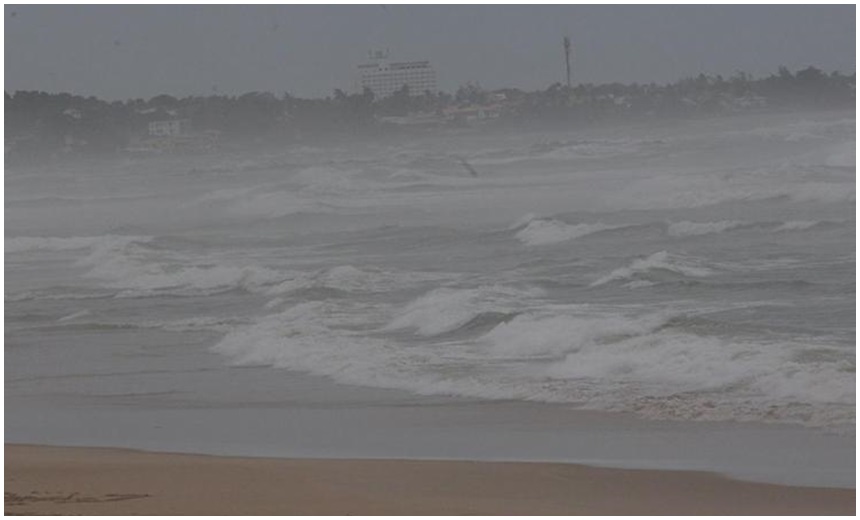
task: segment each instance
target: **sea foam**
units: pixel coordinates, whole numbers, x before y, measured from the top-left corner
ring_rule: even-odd
[[[453,395],[494,399],[520,399],[570,403],[596,409],[634,411],[650,416],[716,420],[739,419],[840,424],[852,420],[855,397],[853,366],[826,356],[811,362],[807,353],[811,346],[801,341],[777,342],[703,335],[686,326],[685,314],[624,312],[584,305],[568,305],[527,310],[500,322],[478,337],[436,340],[437,334],[460,326],[481,309],[472,302],[478,293],[434,291],[415,301],[378,332],[397,333],[401,327],[414,328],[420,339],[416,342],[359,332],[359,328],[384,320],[385,308],[363,306],[364,318],[356,316],[354,304],[330,301],[299,304],[228,333],[212,350],[230,357],[237,364],[265,365],[328,376],[345,383],[409,390],[422,394]],[[457,311],[446,312],[443,301]],[[816,350],[836,348],[818,344]]]
[[[528,246],[540,246],[564,242],[602,231],[613,229],[620,227],[598,223],[569,224],[553,219],[541,219],[529,214],[514,225],[523,226],[514,236]]]
[[[37,250],[60,251],[86,249],[96,247],[109,247],[113,245],[121,245],[136,242],[147,242],[153,238],[151,237],[107,235],[100,236],[78,237],[14,237],[5,239],[5,253],[20,253]]]
[[[667,228],[667,234],[674,237],[683,237],[696,236],[723,232],[744,226],[743,222],[725,220],[717,222],[698,222],[682,221],[669,224]]]
[[[88,267],[85,277],[101,280],[108,287],[123,290],[118,296],[136,297],[159,293],[166,294],[191,294],[196,292],[205,293],[240,288],[255,290],[283,280],[284,275],[272,269],[254,265],[219,264],[204,258],[197,259],[176,253],[147,247],[148,240],[107,240],[96,243],[89,254],[78,261],[78,265]]]
[[[590,284],[592,288],[612,282],[624,280],[635,280],[636,278],[659,272],[669,272],[688,277],[703,277],[713,275],[714,271],[710,268],[698,265],[700,262],[694,259],[672,254],[666,251],[661,251],[645,257],[634,260],[627,266],[616,269],[606,275],[599,278]]]
[[[491,312],[502,313],[512,313],[522,308],[525,301],[542,296],[544,292],[538,289],[518,289],[506,286],[494,285],[470,289],[442,288],[431,291],[406,305],[387,325],[386,330],[411,329],[421,336],[431,336],[452,331],[470,322],[483,313]]]

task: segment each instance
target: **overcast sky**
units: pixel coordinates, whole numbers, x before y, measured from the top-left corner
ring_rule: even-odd
[[[17,6],[5,5],[5,90],[62,91],[111,99],[148,98],[163,93],[178,95],[264,91],[314,97],[330,95],[334,88],[351,89],[356,65],[364,61],[370,48],[388,48],[393,60],[429,59],[437,70],[439,89],[450,91],[467,82],[478,82],[485,87],[544,88],[564,78],[562,37],[569,34],[574,45],[573,82],[665,82],[700,73],[730,75],[739,69],[759,76],[774,72],[780,64],[793,70],[810,65],[850,73],[855,71],[855,6],[514,6],[415,6],[409,5],[263,6],[126,6]]]

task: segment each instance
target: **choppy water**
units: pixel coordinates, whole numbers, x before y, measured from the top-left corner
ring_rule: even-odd
[[[50,377],[108,370],[111,365],[138,366],[145,376],[153,355],[182,364],[191,348],[230,366],[254,365],[326,376],[339,383],[409,390],[416,393],[568,403],[590,409],[630,411],[654,418],[791,422],[841,431],[855,430],[855,121],[853,112],[762,116],[557,133],[485,134],[472,130],[398,143],[295,149],[245,156],[114,160],[6,172],[6,381],[50,364]],[[38,359],[8,356],[9,349],[31,349],[46,342],[63,345]],[[119,330],[124,340],[95,351],[84,347]],[[170,346],[152,350],[165,330],[173,334]],[[466,158],[480,175],[472,178],[458,161]],[[236,395],[258,391],[246,386],[230,388]]]

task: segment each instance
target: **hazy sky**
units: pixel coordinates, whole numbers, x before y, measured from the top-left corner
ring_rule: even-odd
[[[780,64],[793,69],[814,65],[827,71],[855,72],[855,6],[591,6],[569,5],[531,6],[416,6],[410,5],[262,6],[127,6],[19,6],[5,5],[5,90],[64,91],[113,99],[153,96],[162,93],[177,95],[265,91],[315,97],[329,95],[334,88],[351,89],[356,65],[364,61],[370,48],[388,48],[394,60],[429,59],[437,70],[440,89],[451,91],[464,82],[478,82],[485,87],[543,88],[564,78],[562,37],[569,34],[574,45],[573,82],[665,82],[700,73],[728,75],[739,69],[758,76],[774,72]]]

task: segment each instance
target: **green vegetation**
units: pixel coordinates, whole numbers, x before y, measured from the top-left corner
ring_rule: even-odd
[[[813,66],[793,73],[781,66],[776,74],[755,80],[741,71],[729,78],[701,75],[669,84],[582,84],[569,88],[557,83],[542,91],[525,92],[517,89],[486,90],[475,84],[463,85],[453,94],[426,92],[413,97],[406,87],[385,98],[377,100],[370,90],[351,95],[339,90],[324,99],[301,99],[286,93],[279,97],[271,93],[253,92],[237,96],[195,96],[180,98],[162,94],[149,100],[138,99],[108,102],[91,97],[26,91],[5,94],[6,161],[25,161],[36,157],[128,151],[136,143],[154,147],[149,128],[150,121],[186,120],[195,135],[206,135],[221,147],[309,142],[333,136],[376,135],[399,130],[390,119],[422,115],[424,121],[434,125],[463,123],[467,113],[488,124],[537,124],[548,122],[573,125],[609,119],[691,116],[764,110],[848,108],[855,105],[855,75],[827,74]]]

